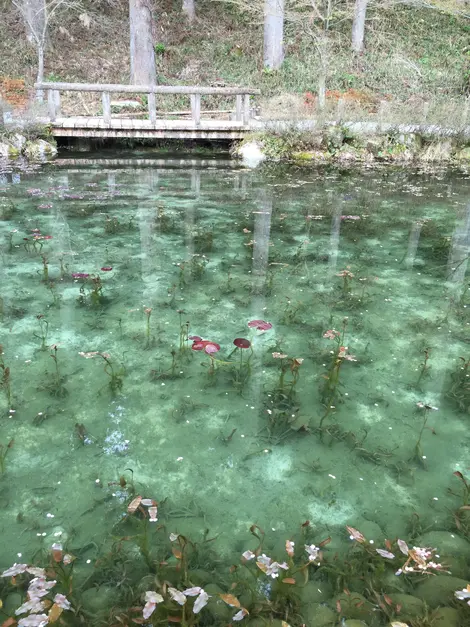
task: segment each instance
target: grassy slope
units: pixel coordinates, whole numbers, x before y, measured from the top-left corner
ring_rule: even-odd
[[[397,100],[438,98],[455,99],[462,95],[464,87],[464,75],[469,66],[470,23],[431,11],[402,7],[369,14],[367,26],[367,50],[358,63],[353,59],[349,49],[349,23],[345,22],[334,32],[328,88],[344,90],[350,87],[369,90],[381,95],[391,95]],[[262,27],[251,25],[234,9],[210,0],[199,0],[199,18],[193,28],[185,24],[179,11],[181,0],[163,0],[159,5],[157,40],[165,44],[165,53],[159,57],[159,81],[168,84],[209,84],[217,80],[232,84],[260,86],[265,96],[274,96],[288,92],[300,94],[315,90],[317,59],[311,42],[288,25],[285,38],[286,60],[281,72],[265,73],[262,66]],[[46,61],[46,77],[54,80],[118,82],[127,82],[129,68],[127,51],[128,41],[127,4],[126,0],[118,0],[113,4],[92,3],[90,10],[93,20],[90,28],[85,28],[76,17],[66,19],[54,30]],[[0,44],[1,74],[13,77],[24,77],[29,85],[33,84],[35,71],[35,53],[25,40],[22,23],[4,0],[0,23]]]

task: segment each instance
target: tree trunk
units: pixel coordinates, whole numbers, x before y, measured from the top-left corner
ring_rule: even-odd
[[[130,36],[130,50],[131,84],[152,85],[156,84],[156,71],[153,30],[153,16],[150,0],[129,0]]]
[[[264,67],[271,69],[279,69],[284,59],[283,40],[284,18],[284,0],[265,0],[264,9]]]
[[[364,41],[365,23],[367,6],[368,0],[356,0],[355,3],[354,14],[352,28],[352,50],[357,53],[362,53],[364,49]]]
[[[183,11],[186,15],[189,21],[192,22],[195,18],[196,14],[195,5],[195,0],[183,0],[182,9]]]
[[[46,11],[45,0],[23,0],[22,14],[24,18],[27,38],[32,45],[36,45],[38,38],[42,38],[46,31]]]
[[[39,43],[37,45],[38,64],[36,81],[39,83],[43,81],[44,77],[44,48],[43,44]],[[44,90],[37,90],[36,97],[39,102],[43,102],[44,98]]]

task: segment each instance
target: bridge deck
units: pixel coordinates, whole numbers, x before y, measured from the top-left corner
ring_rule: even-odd
[[[216,139],[242,139],[249,130],[249,126],[241,121],[219,120],[211,119],[201,120],[197,125],[193,120],[175,119],[157,119],[155,123],[148,120],[125,118],[114,118],[108,122],[101,117],[75,116],[77,117],[58,117],[51,123],[52,133],[55,137],[113,138],[127,137],[142,138]]]

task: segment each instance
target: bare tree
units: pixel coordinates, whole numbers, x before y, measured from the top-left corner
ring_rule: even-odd
[[[284,0],[265,0],[264,7],[264,67],[271,69],[279,69],[284,59],[283,32],[284,34]]]
[[[357,53],[363,53],[364,48],[365,23],[368,0],[355,0],[352,28],[352,50]]]
[[[191,22],[196,18],[195,0],[183,0],[182,9],[182,10],[186,15],[189,21]]]
[[[152,85],[156,83],[156,70],[154,44],[154,21],[151,0],[129,0],[130,43],[131,84]]]
[[[59,15],[68,10],[78,10],[80,6],[79,0],[13,0],[13,4],[17,9],[21,15],[25,25],[27,38],[36,47],[37,55],[37,75],[36,80],[38,83],[43,81],[44,77],[44,59],[49,27],[53,21],[57,19]],[[43,101],[43,94],[42,90],[37,90],[37,99]]]

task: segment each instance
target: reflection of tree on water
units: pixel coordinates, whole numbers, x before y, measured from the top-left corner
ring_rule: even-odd
[[[457,222],[452,239],[452,243],[448,261],[448,280],[454,284],[454,294],[455,298],[460,298],[464,289],[464,284],[470,253],[470,202],[466,207],[464,216],[462,221]]]

